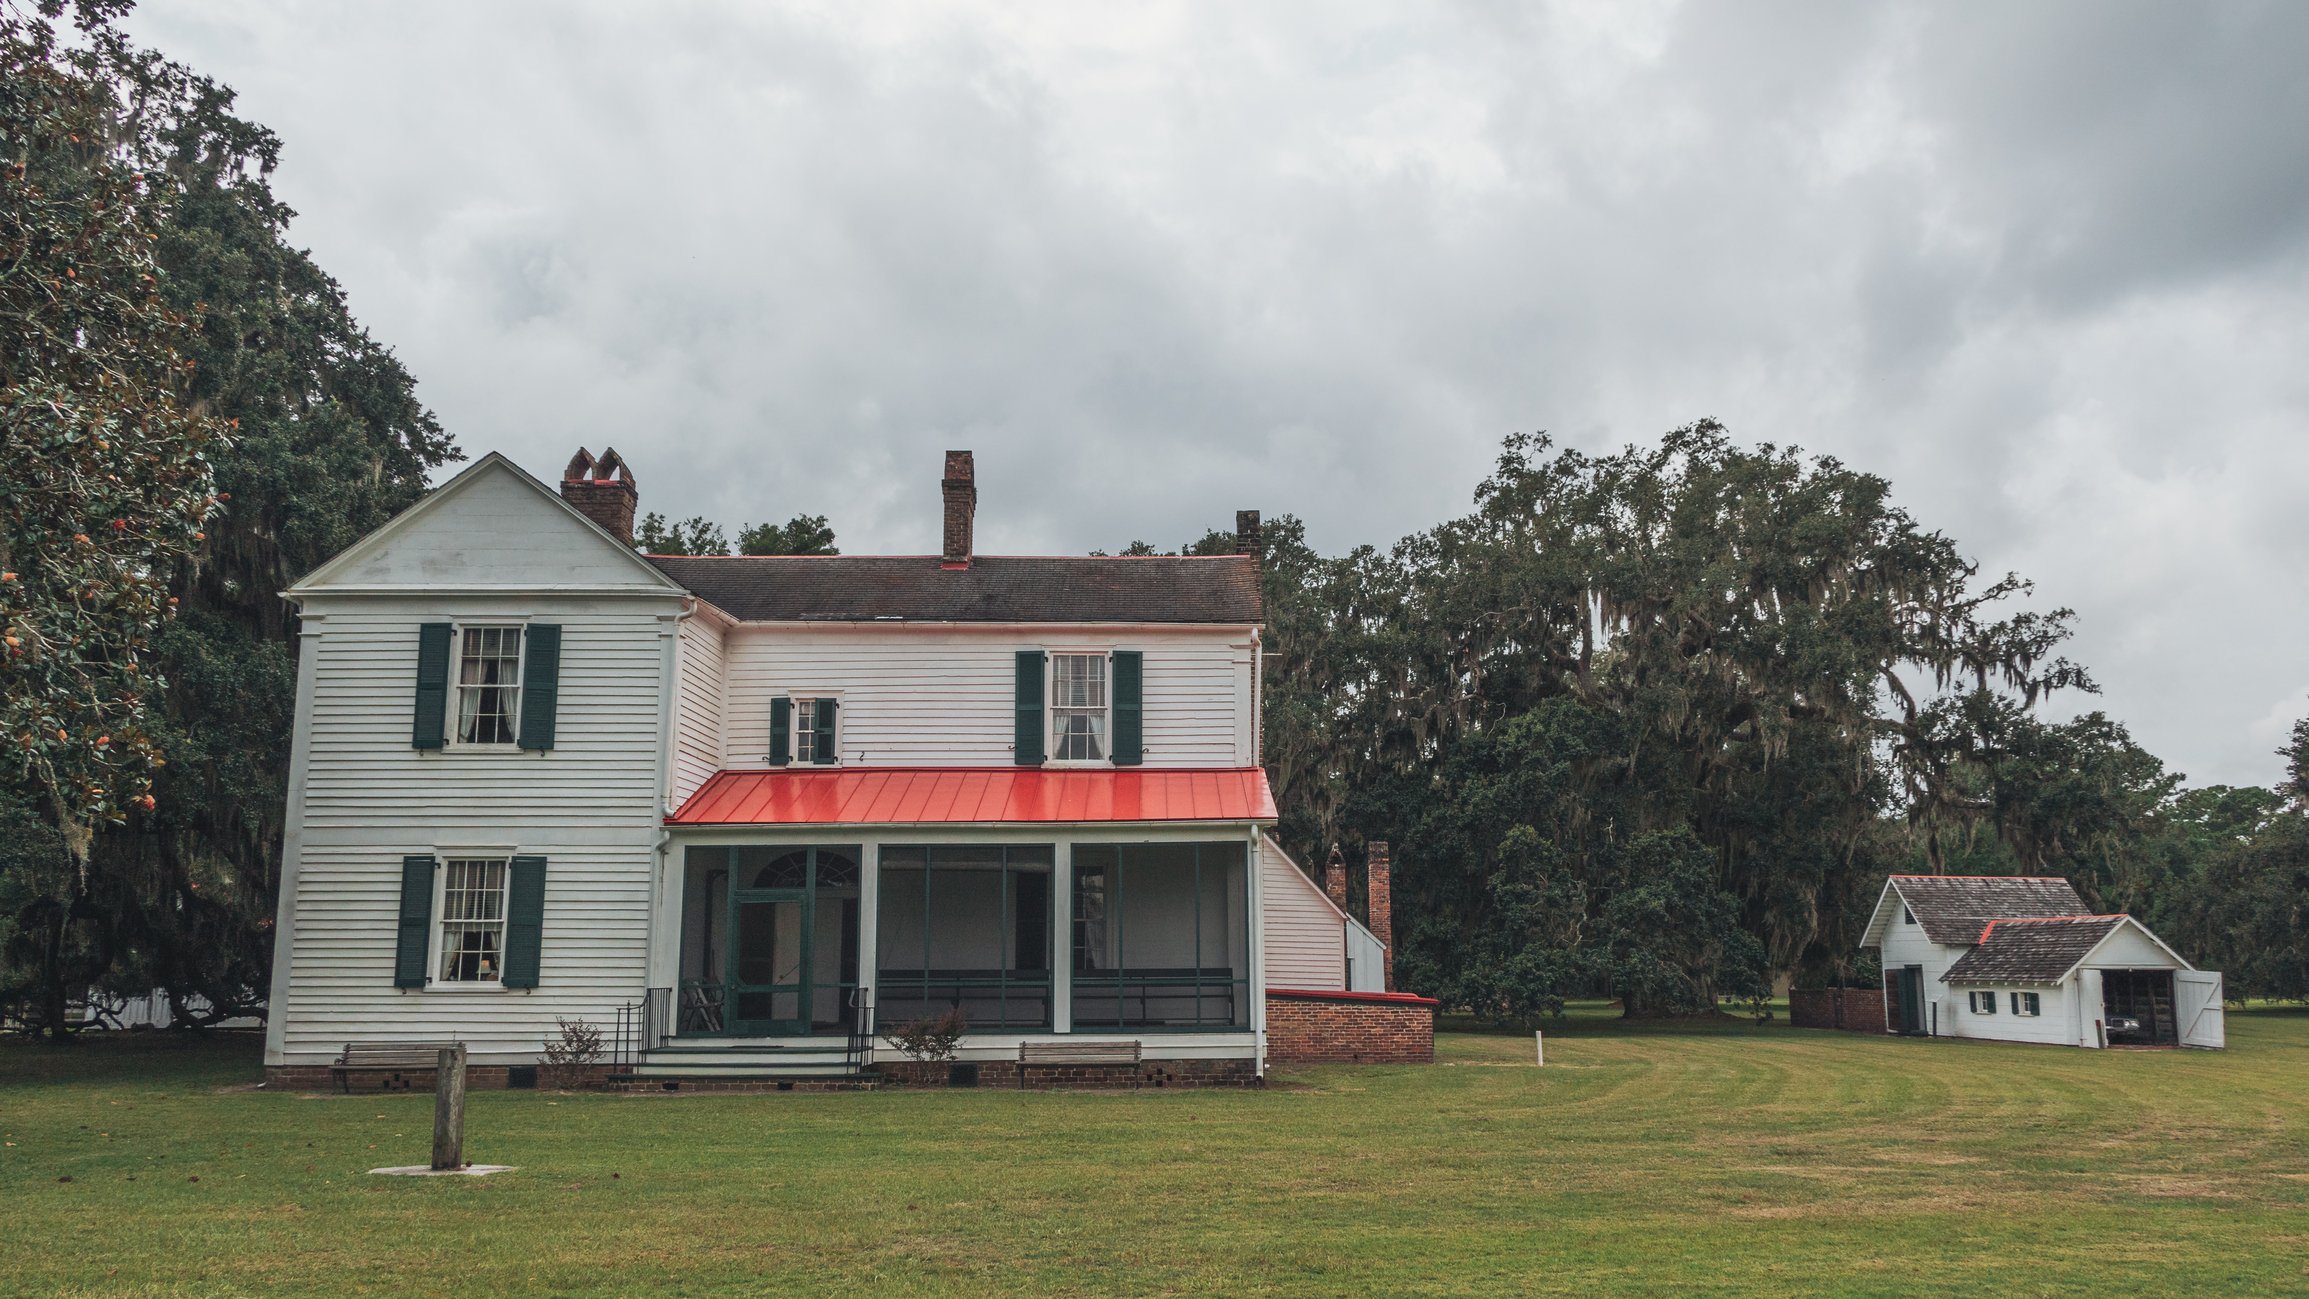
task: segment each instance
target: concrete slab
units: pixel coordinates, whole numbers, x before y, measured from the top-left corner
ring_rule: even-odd
[[[469,1164],[460,1169],[435,1170],[427,1166],[407,1166],[376,1168],[367,1171],[372,1175],[384,1175],[418,1177],[483,1176],[513,1170],[513,1166]]]

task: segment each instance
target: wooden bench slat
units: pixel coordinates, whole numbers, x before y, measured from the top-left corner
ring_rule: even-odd
[[[372,1043],[348,1043],[331,1067],[349,1091],[349,1074],[357,1072],[437,1069],[440,1051],[452,1043]]]

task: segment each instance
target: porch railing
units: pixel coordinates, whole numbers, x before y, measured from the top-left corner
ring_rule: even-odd
[[[849,1031],[847,1049],[848,1064],[852,1072],[861,1072],[873,1068],[874,1042],[877,1031],[873,989],[857,988],[851,991],[848,998]]]

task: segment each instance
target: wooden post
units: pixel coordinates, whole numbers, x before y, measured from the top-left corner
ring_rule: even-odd
[[[1543,1033],[1535,1030],[1535,1067],[1544,1067],[1544,1048]]]
[[[436,1085],[436,1107],[431,1167],[435,1171],[455,1170],[463,1166],[463,1128],[467,1047],[462,1043],[441,1048],[438,1055]]]

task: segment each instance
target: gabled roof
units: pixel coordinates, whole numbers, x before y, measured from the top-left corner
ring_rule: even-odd
[[[564,547],[573,545],[593,550],[588,562],[596,565],[596,576],[576,584],[604,591],[679,593],[680,588],[631,549],[501,453],[492,451],[297,581],[283,595],[296,600],[331,587],[359,589],[368,584],[355,575],[371,558],[400,553],[393,547],[422,547],[437,542],[419,529],[426,520],[445,511],[454,512],[463,498],[476,498],[468,510],[481,511],[534,498],[538,508],[568,533],[555,539]],[[423,585],[446,591],[462,584],[457,579],[428,576]],[[457,557],[483,566],[490,560],[486,551],[468,550]],[[563,549],[561,555],[579,555],[585,552]],[[484,506],[481,500],[493,494],[497,499]],[[451,550],[465,549],[459,542]]]
[[[1896,906],[1906,906],[1932,943],[1972,947],[1992,920],[2073,917],[2088,910],[2074,886],[2061,877],[1893,875],[1888,881],[1861,946],[1881,945],[1885,932],[1897,918]]]
[[[1005,768],[790,768],[718,772],[666,820],[673,825],[808,825],[1144,822],[1273,822],[1278,817],[1263,769],[1047,769]]]
[[[1951,984],[1995,983],[2057,984],[2112,932],[2128,921],[2124,915],[2077,915],[2051,918],[2000,919],[1990,922],[1978,945],[1958,959],[1941,978]]]
[[[648,556],[648,562],[677,583],[741,621],[797,622],[886,620],[949,622],[1248,624],[1262,622],[1259,563],[1251,556],[1055,557],[974,557],[967,566],[948,566],[937,556],[776,556],[698,557]]]

